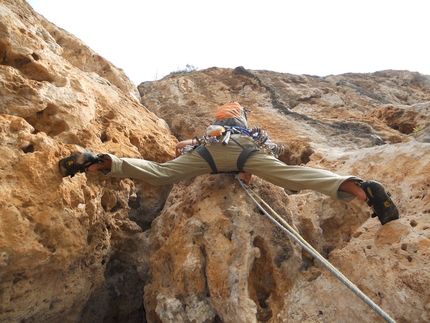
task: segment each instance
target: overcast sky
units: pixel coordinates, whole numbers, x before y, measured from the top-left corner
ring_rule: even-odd
[[[233,68],[240,66],[253,70],[265,70],[295,74],[307,74],[323,76],[350,72],[369,73],[386,69],[408,70],[430,75],[429,10],[429,0],[359,0],[267,0],[263,1],[241,0],[219,0],[215,1],[189,0],[27,0],[33,9],[50,21],[79,38],[96,52],[124,71],[129,78],[137,85],[144,81],[159,79],[171,72],[183,69],[189,64],[199,69],[212,67]]]

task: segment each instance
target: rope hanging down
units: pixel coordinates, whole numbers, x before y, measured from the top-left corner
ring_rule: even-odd
[[[295,240],[298,244],[310,254],[343,283],[354,293],[360,298],[380,316],[387,322],[392,323],[396,323],[393,319],[368,297],[339,271],[324,258],[305,240],[278,214],[263,200],[251,189],[248,187],[236,176],[237,180],[248,195],[265,215],[290,237]],[[276,219],[267,212],[256,199],[258,199],[276,218]]]

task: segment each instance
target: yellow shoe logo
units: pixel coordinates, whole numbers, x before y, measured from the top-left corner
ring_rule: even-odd
[[[73,164],[74,162],[71,160],[70,159],[67,163],[69,166]]]
[[[385,207],[389,208],[391,205],[392,204],[388,201],[385,201],[384,204]]]

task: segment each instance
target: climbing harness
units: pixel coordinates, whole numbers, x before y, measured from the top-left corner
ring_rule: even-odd
[[[210,125],[206,130],[202,138],[196,137],[199,144],[197,147],[192,145],[187,145],[180,150],[180,153],[183,154],[188,152],[195,151],[206,161],[211,168],[213,174],[217,174],[218,171],[212,156],[206,146],[213,144],[219,144],[222,137],[221,145],[227,146],[230,140],[234,142],[243,149],[238,158],[237,163],[237,168],[240,172],[244,172],[244,166],[248,158],[253,152],[262,151],[272,155],[277,159],[284,151],[284,146],[279,146],[272,142],[267,133],[256,126],[252,130],[238,126],[232,126]],[[239,134],[253,142],[255,146],[244,147],[240,144],[231,136],[233,134]]]
[[[318,261],[336,277],[343,283],[355,294],[360,298],[380,316],[387,322],[392,323],[396,323],[395,321],[348,279],[327,260],[323,257],[297,232],[278,214],[263,200],[251,189],[247,186],[236,176],[237,181],[238,181],[247,194],[264,214],[283,231]],[[272,214],[271,216],[260,203],[262,203]]]
[[[240,172],[244,172],[244,170],[243,168],[246,162],[251,153],[261,150],[254,146],[250,146],[242,150],[237,160],[237,167],[239,171]]]
[[[218,172],[218,171],[212,156],[209,151],[205,146],[201,145],[196,148],[195,151],[208,163],[212,170],[212,173],[210,174],[217,174]]]

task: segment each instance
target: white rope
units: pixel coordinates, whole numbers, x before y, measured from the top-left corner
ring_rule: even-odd
[[[236,176],[236,178],[242,187],[248,195],[266,216],[300,245],[304,249],[322,264],[327,269],[343,283],[354,293],[360,298],[380,316],[387,322],[392,323],[396,323],[393,319],[368,297],[327,260],[323,257],[281,217],[263,200],[253,191],[248,187]],[[269,214],[255,198],[257,198],[265,207],[269,209],[276,219]]]

